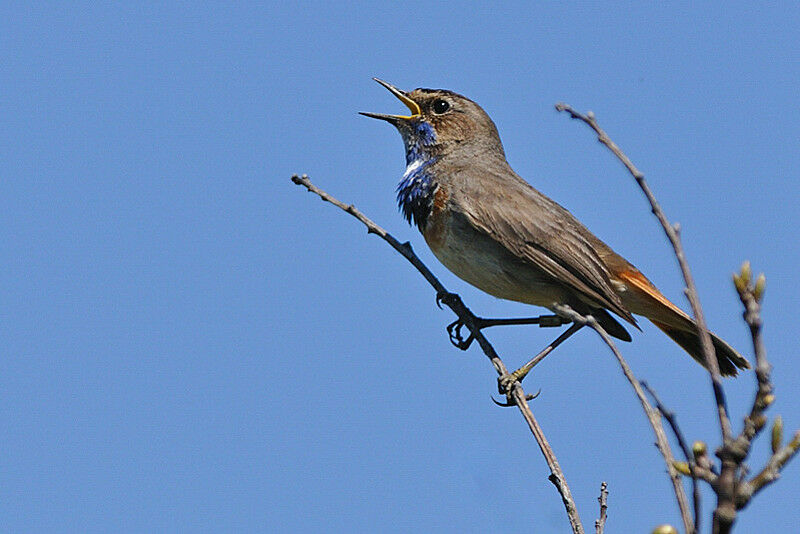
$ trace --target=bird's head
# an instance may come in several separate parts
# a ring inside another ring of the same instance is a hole
[[[401,132],[406,148],[407,163],[410,163],[420,157],[440,157],[455,152],[463,156],[467,155],[484,157],[489,154],[505,158],[503,148],[495,125],[486,113],[478,104],[463,96],[448,90],[419,88],[409,92],[405,92],[382,80],[375,78],[377,82],[386,88],[409,108],[410,115],[392,115],[361,112],[362,115],[387,121],[392,124]]]

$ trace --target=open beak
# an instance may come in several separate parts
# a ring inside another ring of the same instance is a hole
[[[395,115],[381,114],[365,112],[358,112],[361,114],[368,117],[384,120],[394,124],[396,124],[401,121],[406,121],[417,117],[421,114],[421,110],[418,104],[409,97],[407,93],[384,81],[377,78],[372,78],[377,82],[383,86],[388,90],[408,107],[411,113],[409,116]]]

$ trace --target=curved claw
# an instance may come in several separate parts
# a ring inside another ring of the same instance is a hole
[[[501,407],[512,407],[516,406],[516,402],[509,402],[511,401],[503,402],[498,402],[492,395],[491,399],[495,404]],[[536,394],[526,394],[525,397],[526,401],[530,401],[538,397],[541,392],[541,388]]]
[[[501,402],[497,401],[492,395],[491,399],[497,406],[504,407],[512,407],[516,406],[516,402]]]
[[[448,292],[438,292],[436,296],[436,303],[438,308],[442,309],[442,303],[450,305],[457,296],[455,293]]]

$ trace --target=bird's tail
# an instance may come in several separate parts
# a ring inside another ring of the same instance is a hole
[[[651,322],[666,334],[698,362],[706,368],[706,363],[695,321],[671,302],[645,277],[637,270],[622,272],[619,277],[625,282],[627,290],[624,294],[623,301],[627,308],[633,313],[647,317]],[[727,343],[714,334],[709,332],[712,340],[721,375],[735,376],[738,369],[750,369],[750,363]]]
[[[694,321],[688,318],[692,325],[692,329],[688,330],[669,325],[656,320],[650,321],[659,328],[703,366],[707,367],[700,338],[694,326]],[[750,369],[750,363],[727,343],[713,333],[709,332],[715,351],[720,373],[725,376],[734,376],[738,373],[737,368],[744,369]]]

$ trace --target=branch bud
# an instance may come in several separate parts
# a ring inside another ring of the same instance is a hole
[[[764,294],[766,283],[766,279],[765,275],[761,273],[756,280],[755,285],[753,292],[754,297],[757,302],[761,302]]]
[[[749,261],[744,261],[741,267],[740,276],[747,285],[752,280],[752,271],[751,266]]]
[[[769,393],[763,397],[763,403],[765,408],[771,405],[775,400],[775,395],[771,393]]]
[[[691,471],[689,466],[687,462],[679,461],[673,461],[672,464],[675,469],[681,474],[685,476],[691,476]]]
[[[734,285],[738,293],[742,294],[746,291],[747,285],[745,281],[741,278],[739,274],[734,273],[732,277]]]
[[[652,534],[679,534],[677,529],[671,525],[665,524],[656,527],[652,532]]]
[[[774,421],[772,429],[771,440],[771,446],[773,454],[777,453],[780,449],[782,445],[783,437],[783,424],[781,416],[777,416]]]
[[[692,451],[695,458],[696,459],[699,457],[705,456],[707,453],[707,445],[702,441],[697,440],[693,443],[692,447]]]

